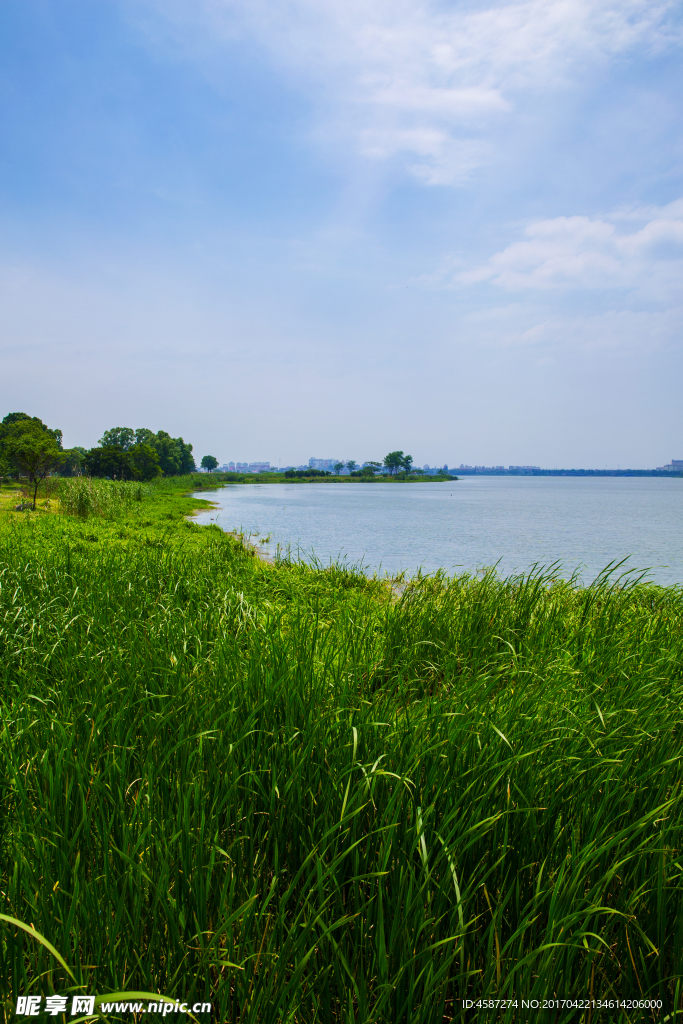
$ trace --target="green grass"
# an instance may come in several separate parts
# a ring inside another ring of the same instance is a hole
[[[0,668],[2,683],[0,911],[36,928],[59,951],[85,992],[156,991],[188,1000],[212,1000],[217,1020],[252,1024],[554,1020],[521,1010],[461,1010],[463,998],[655,998],[663,1010],[564,1011],[562,1021],[683,1019],[683,802],[683,598],[680,591],[607,575],[587,589],[540,571],[522,578],[419,576],[395,596],[387,584],[351,570],[263,563],[216,527],[197,527],[185,518],[200,503],[182,496],[188,481],[161,481],[130,502],[100,501],[101,515],[64,515],[53,500],[35,513],[0,512]],[[0,922],[0,992],[7,1021],[17,994],[67,992],[75,983],[47,949],[24,931]]]

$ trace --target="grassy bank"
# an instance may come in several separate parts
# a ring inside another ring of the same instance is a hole
[[[561,1020],[660,1020],[683,1008],[683,869],[682,865],[683,601],[680,591],[602,578],[588,590],[541,574],[505,580],[493,576],[417,578],[396,599],[387,584],[347,571],[262,562],[214,526],[200,528],[185,518],[199,503],[183,496],[188,482],[167,480],[126,498],[100,495],[98,507],[67,516],[54,496],[34,514],[0,510],[0,670],[2,677],[0,911],[33,926],[56,947],[86,992],[141,990],[214,1003],[215,1020],[255,1024],[555,1020],[520,1008],[522,998],[660,999],[664,1009],[564,1010]],[[0,922],[0,992],[7,1021],[17,994],[72,991],[75,982],[33,936]],[[462,998],[517,998],[518,1008],[462,1011]]]

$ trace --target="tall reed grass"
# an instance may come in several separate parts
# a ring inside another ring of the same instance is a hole
[[[683,599],[681,592],[606,574],[586,589],[540,570],[519,578],[419,576],[395,600],[385,585],[345,569],[263,564],[215,529],[160,534],[158,543],[84,545],[64,516],[20,525],[0,537],[1,776],[3,781],[1,911],[34,925],[59,950],[87,992],[136,989],[213,1002],[217,1020],[244,1024],[562,1020],[672,1020],[683,1014],[683,770]],[[8,997],[29,991],[65,991],[73,983],[46,950],[21,931],[1,926],[0,989]],[[607,1016],[568,1008],[560,1018],[529,1016],[522,997],[661,999],[662,1011],[616,1010]],[[463,1010],[462,999],[517,998],[519,1008]],[[203,545],[186,551],[182,538],[200,536]]]
[[[137,482],[101,480],[82,476],[61,480],[59,490],[60,509],[67,514],[85,519],[91,516],[115,519],[131,511],[137,502],[141,502],[146,494],[150,493],[150,486]]]

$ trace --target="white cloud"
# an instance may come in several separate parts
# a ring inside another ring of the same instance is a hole
[[[360,135],[361,153],[373,159],[388,159],[397,153],[410,154],[413,159],[409,166],[411,173],[429,185],[455,185],[466,181],[474,170],[482,165],[490,155],[491,147],[486,141],[474,139],[455,139],[445,130],[433,127],[366,129]]]
[[[651,208],[594,219],[584,216],[564,216],[529,224],[524,231],[525,237],[492,256],[483,265],[456,273],[451,280],[464,285],[488,281],[510,291],[530,289],[603,289],[608,288],[629,289],[653,299],[667,299],[680,290],[683,279],[683,199],[658,210]],[[631,227],[634,220],[641,222],[641,227],[631,231],[619,229],[625,220]]]
[[[497,308],[479,310],[464,318],[464,325],[472,325],[477,343],[489,347],[533,350],[556,353],[561,352],[650,353],[679,348],[683,329],[683,305],[663,310],[634,310],[612,309],[594,314],[567,315],[557,310],[543,311],[516,303]]]
[[[488,159],[490,150],[480,138],[494,119],[510,116],[524,91],[538,93],[573,81],[584,66],[599,64],[637,45],[653,49],[670,43],[676,33],[666,19],[675,6],[670,0],[514,0],[483,5],[465,2],[447,4],[439,0],[202,0],[149,0],[165,18],[174,19],[181,36],[190,27],[194,38],[200,18],[207,18],[213,37],[242,35],[266,50],[274,61],[316,98],[327,135],[339,137],[375,159],[402,157],[414,175],[429,184],[457,183]]]

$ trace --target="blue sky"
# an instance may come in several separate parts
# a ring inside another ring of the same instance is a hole
[[[193,442],[197,456],[295,463],[314,457],[373,459],[401,447],[421,463],[537,464],[545,466],[654,466],[682,456],[683,184],[681,4],[635,0],[571,0],[495,3],[357,0],[4,0],[0,14],[0,410],[25,410],[64,430],[66,444],[94,445],[104,429],[121,424],[166,429]]]

